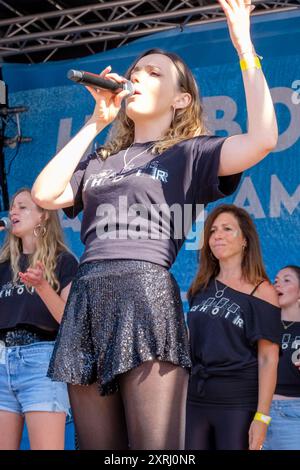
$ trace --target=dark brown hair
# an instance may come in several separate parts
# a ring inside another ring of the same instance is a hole
[[[211,278],[215,278],[219,274],[220,268],[218,259],[215,258],[209,247],[209,241],[211,234],[211,228],[216,218],[223,213],[231,213],[237,220],[240,228],[247,244],[244,251],[242,262],[242,276],[248,282],[255,285],[262,280],[269,280],[263,263],[258,235],[254,223],[247,211],[232,204],[222,204],[214,209],[208,216],[204,226],[204,242],[201,251],[200,268],[188,292],[188,298],[190,298],[202,288],[206,288]]]

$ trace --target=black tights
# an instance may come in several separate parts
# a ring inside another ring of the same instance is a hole
[[[227,409],[217,406],[213,408],[202,406],[198,406],[189,402],[187,403],[186,424],[186,450],[247,450],[249,446],[248,432],[255,413],[251,411],[238,409]]]
[[[99,395],[97,383],[89,386],[69,385],[69,393],[79,447],[81,449],[101,449],[112,450],[135,449],[184,449],[185,413],[188,374],[186,370],[170,363],[157,361],[149,361],[132,370],[119,376],[120,391],[112,395],[103,397]]]

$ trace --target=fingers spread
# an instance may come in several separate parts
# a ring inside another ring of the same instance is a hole
[[[102,78],[104,78],[108,72],[109,73],[111,70],[111,66],[108,66],[98,75]]]

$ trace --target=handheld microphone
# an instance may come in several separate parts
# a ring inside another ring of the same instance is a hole
[[[77,83],[103,89],[108,90],[112,92],[117,92],[123,89],[124,90],[129,91],[130,94],[126,97],[132,96],[135,92],[133,83],[128,80],[124,83],[119,84],[112,80],[102,78],[98,75],[88,72],[76,70],[72,69],[68,71],[67,78]]]
[[[10,230],[11,226],[11,222],[9,218],[5,217],[4,217],[0,219],[0,228],[3,227],[4,227],[4,230]]]

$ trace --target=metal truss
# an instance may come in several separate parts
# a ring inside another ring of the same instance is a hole
[[[69,48],[74,48],[74,56],[80,49],[79,55],[86,55],[120,46],[134,39],[151,33],[169,30],[177,27],[182,29],[188,25],[197,25],[208,22],[224,20],[224,15],[216,0],[99,0],[93,3],[87,0],[68,1],[62,0],[50,0],[40,1],[36,3],[32,0],[19,2],[11,0],[0,0],[0,57],[0,61],[11,61],[20,56],[18,61],[27,62],[44,62],[57,59],[59,50],[65,51]],[[276,11],[286,11],[300,8],[300,0],[251,0],[256,7],[252,14],[265,14]]]

